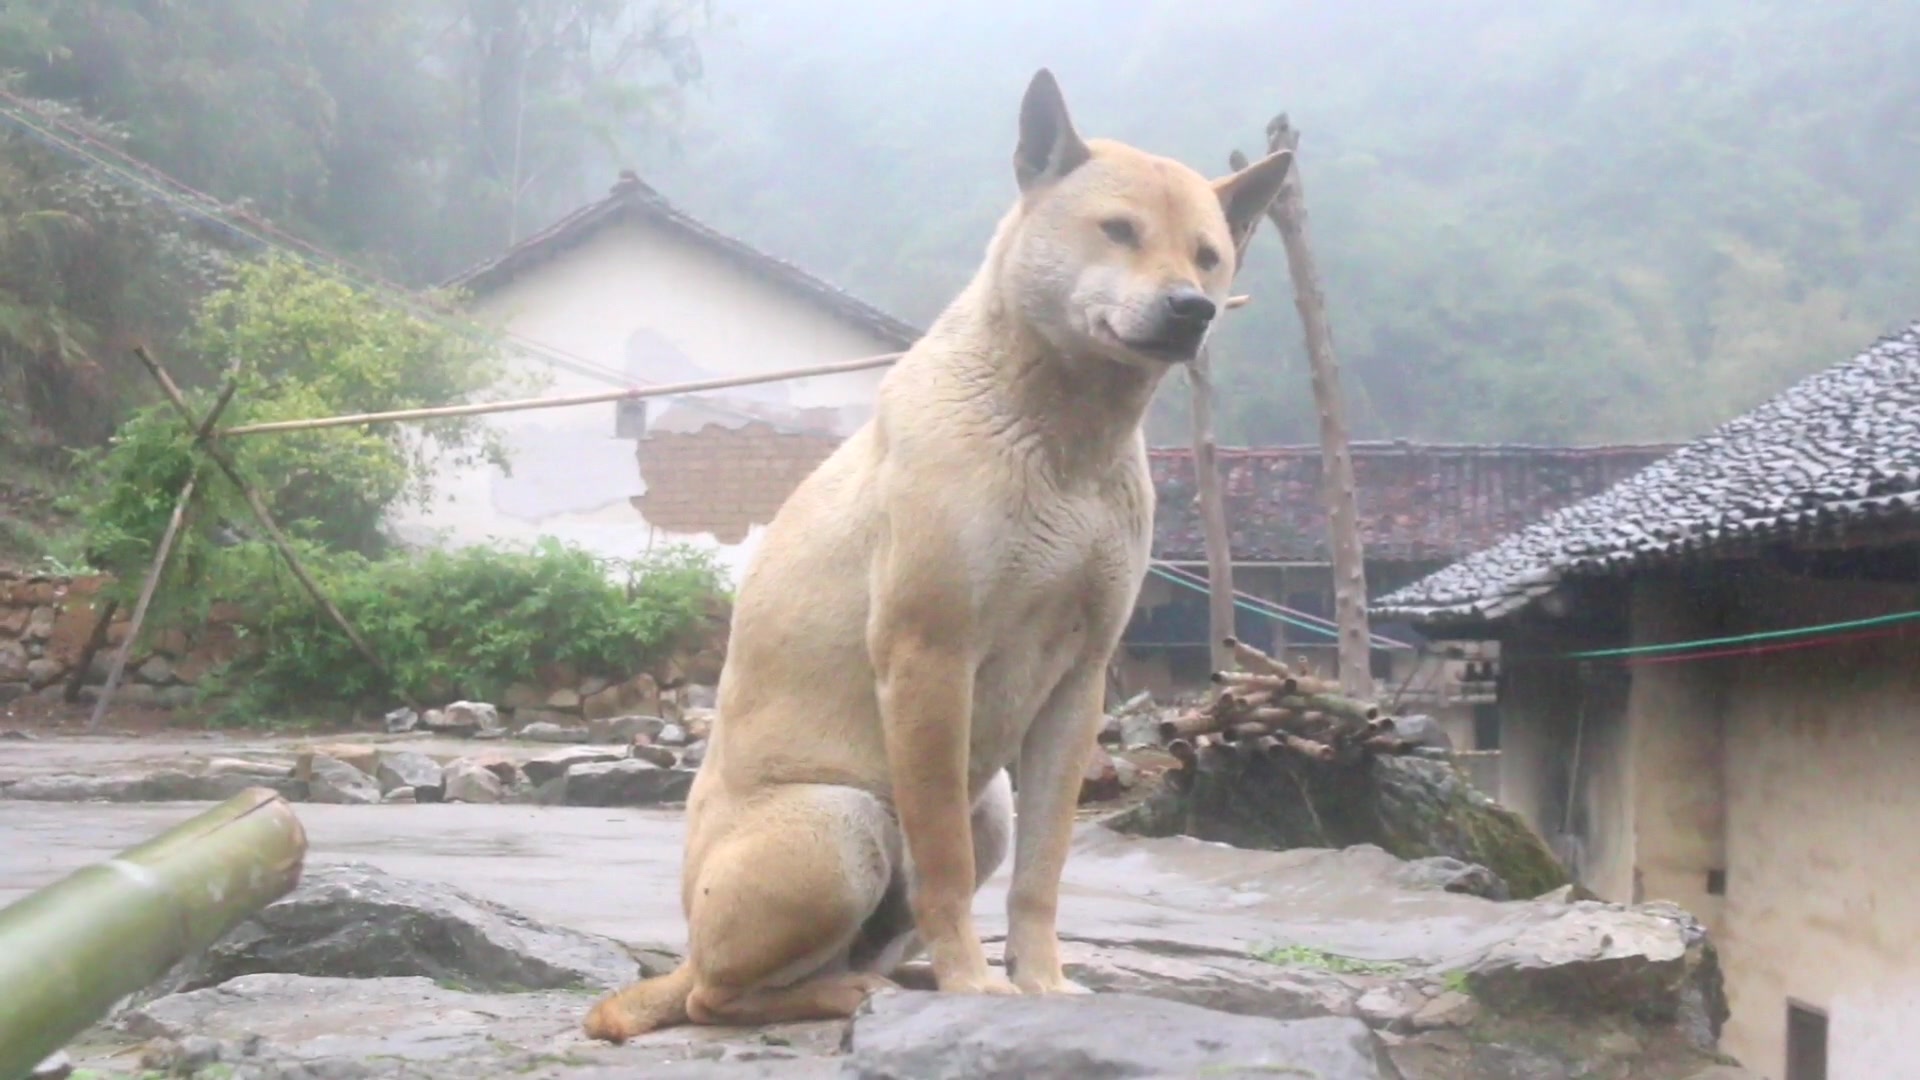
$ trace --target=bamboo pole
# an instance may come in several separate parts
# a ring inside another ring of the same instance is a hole
[[[891,353],[834,363],[770,372],[677,383],[540,398],[409,409],[311,419],[266,422],[233,427],[217,433],[222,437],[390,422],[491,414],[673,396],[781,381],[862,371],[892,365],[903,353]]]
[[[294,889],[300,878],[307,846],[304,830],[290,805],[274,791],[253,787],[111,859],[88,866],[0,910],[0,1048],[0,1080],[19,1079],[101,1017],[119,1000],[150,985],[180,961],[212,944],[243,919]]]
[[[256,490],[243,478],[216,438],[206,441],[204,448],[207,455],[242,494],[249,508],[294,575],[315,602],[343,632],[359,652],[383,677],[392,682],[391,674],[377,654],[310,575]],[[192,426],[199,427],[183,395],[168,373],[143,346],[135,346],[134,352],[158,383],[175,408]],[[418,710],[419,704],[404,687],[395,684],[394,689],[404,704]]]

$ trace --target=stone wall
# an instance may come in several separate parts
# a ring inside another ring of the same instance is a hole
[[[105,577],[54,577],[0,568],[0,703],[37,693],[57,700],[82,657],[104,602],[99,597]],[[198,682],[245,651],[238,610],[231,605],[214,604],[205,622],[191,631],[176,629],[150,633],[131,657],[117,700],[129,705],[180,707],[195,703]],[[109,623],[102,647],[94,656],[83,679],[82,700],[92,700],[104,682],[116,649],[126,638],[130,608],[121,607]]]

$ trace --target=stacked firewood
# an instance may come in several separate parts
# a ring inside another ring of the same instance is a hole
[[[1211,678],[1218,687],[1210,702],[1162,723],[1159,732],[1168,752],[1191,772],[1202,755],[1229,753],[1244,759],[1272,759],[1293,755],[1324,764],[1353,765],[1373,754],[1404,754],[1412,752],[1414,744],[1397,736],[1393,719],[1382,715],[1377,706],[1340,695],[1336,684],[1282,662],[1242,641],[1227,639],[1241,670],[1216,672]]]

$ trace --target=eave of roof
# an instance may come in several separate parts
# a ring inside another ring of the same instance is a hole
[[[576,210],[496,256],[463,271],[442,283],[442,288],[457,288],[475,296],[485,296],[601,234],[606,229],[630,221],[643,221],[671,231],[715,253],[749,273],[790,292],[902,349],[917,341],[922,331],[787,261],[771,255],[690,216],[632,173],[624,173],[606,198]]]
[[[1434,625],[1491,622],[1515,613],[1571,577],[1618,574],[1648,564],[1732,554],[1788,538],[1824,536],[1857,525],[1920,516],[1920,328],[1919,322],[1841,363],[1806,378],[1758,407],[1608,489],[1373,603],[1376,615]]]

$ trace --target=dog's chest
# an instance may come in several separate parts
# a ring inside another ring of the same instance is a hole
[[[1011,755],[1057,688],[1078,666],[1101,665],[1130,614],[1146,564],[1151,536],[1151,507],[1143,502],[1141,482],[1061,501],[1023,513],[996,562],[993,587],[984,605],[992,638],[976,682],[975,748],[993,759]]]

